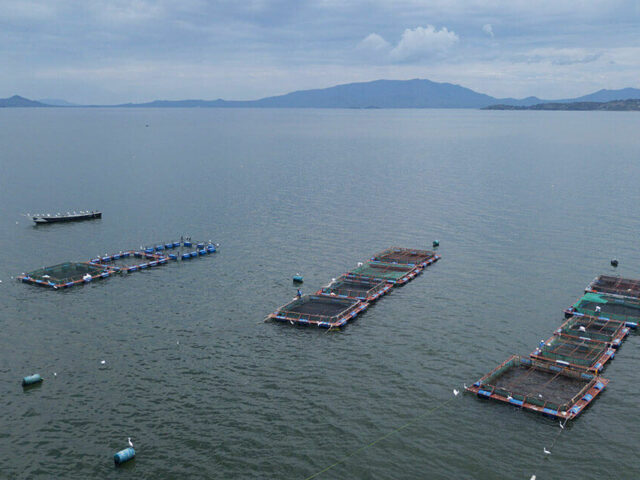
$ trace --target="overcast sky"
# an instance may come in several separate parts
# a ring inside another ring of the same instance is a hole
[[[43,0],[0,0],[0,98],[18,94],[31,98],[61,98],[80,103],[112,103],[161,99],[254,99],[302,89],[321,88],[343,83],[384,79],[426,78],[434,81],[455,83],[498,97],[520,97],[532,95],[548,99],[574,97],[603,88],[640,87],[640,0],[260,0]]]

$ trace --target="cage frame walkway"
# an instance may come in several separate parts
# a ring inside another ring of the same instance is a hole
[[[585,289],[585,293],[593,293],[606,294],[614,297],[627,298],[638,300],[640,297],[640,280],[608,275],[599,275],[593,279]]]
[[[217,246],[211,242],[193,242],[189,240],[181,240],[181,242],[169,242],[151,247],[144,247],[139,250],[127,250],[112,254],[107,254],[103,256],[92,257],[88,262],[65,262],[51,266],[45,267],[17,275],[16,280],[33,285],[51,288],[55,290],[68,288],[88,283],[94,280],[107,278],[118,273],[134,272],[165,264],[172,260],[177,261],[179,257],[173,253],[165,253],[165,249],[186,248],[191,249],[182,255],[182,260],[185,260],[184,256],[188,254],[188,258],[208,255],[217,252]],[[40,272],[46,275],[46,271],[67,265],[86,269],[86,273],[80,278],[69,278],[52,282],[49,277],[43,277]],[[132,257],[143,259],[140,263],[124,266],[117,266],[113,262]]]
[[[628,335],[630,330],[623,321],[615,320],[604,317],[584,315],[571,315],[555,332],[554,334],[569,338],[586,340],[599,343],[608,344],[617,349]],[[611,333],[604,332],[605,329],[611,329]],[[580,326],[586,330],[578,330]],[[578,325],[578,329],[572,328]]]
[[[530,358],[513,355],[499,365],[472,385],[465,387],[466,391],[476,394],[480,398],[488,398],[510,404],[517,407],[552,417],[567,420],[571,420],[577,417],[608,385],[609,381],[601,376],[569,368],[557,366],[547,362],[541,362]],[[578,380],[583,380],[587,383],[569,400],[563,404],[559,404],[548,402],[543,402],[534,396],[504,389],[499,389],[487,382],[498,378],[503,369],[526,367],[547,373],[553,377],[559,376],[565,376]]]
[[[623,321],[627,327],[637,331],[640,320],[640,302],[630,299],[624,299],[603,294],[588,292],[581,296],[570,306],[564,311],[565,317],[585,315],[593,316],[597,316],[604,319],[609,319]],[[616,309],[625,309],[631,313],[626,314],[611,312],[609,308]],[[598,312],[594,309],[588,308],[588,304],[596,304],[605,310]]]
[[[350,277],[344,274],[316,292],[316,295],[324,295],[341,298],[348,298],[357,299],[364,302],[372,303],[389,292],[393,288],[392,284],[385,281],[375,279],[368,277]],[[348,288],[344,288],[341,286],[348,283],[359,283],[365,286],[372,287],[365,291],[352,290]]]
[[[304,295],[285,304],[272,313],[267,315],[266,319],[295,324],[302,326],[316,326],[322,328],[337,328],[342,327],[355,318],[368,308],[369,304],[356,299],[348,298],[341,298],[333,296],[323,295]],[[305,302],[312,302],[318,301],[323,302],[330,301],[337,304],[341,303],[345,305],[345,309],[334,315],[326,315],[296,312],[290,309]]]
[[[586,340],[574,340],[568,337],[564,337],[556,335],[552,335],[547,341],[541,343],[529,356],[533,359],[540,361],[595,373],[601,372],[606,363],[615,357],[615,351],[610,344],[600,344]],[[583,349],[593,353],[592,357],[588,352],[584,357],[577,354]],[[571,351],[567,353],[559,353],[555,350],[567,347]]]
[[[385,281],[397,286],[403,285],[414,279],[423,271],[422,267],[416,265],[392,263],[374,262],[366,262],[346,273],[346,276],[354,278],[371,278],[376,280]],[[393,275],[388,272],[399,272],[399,275]]]
[[[435,251],[429,250],[412,249],[400,247],[390,247],[375,254],[370,258],[370,262],[387,263],[405,265],[414,265],[423,268],[434,263],[440,259],[440,257]],[[410,257],[415,257],[415,261],[412,262],[395,260],[393,260],[399,256]]]

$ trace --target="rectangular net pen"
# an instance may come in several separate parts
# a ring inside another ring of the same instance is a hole
[[[605,344],[609,344],[614,348],[618,348],[629,333],[630,329],[621,321],[598,317],[585,315],[572,315],[554,332],[559,335],[577,340],[586,340]]]
[[[603,293],[618,296],[632,298],[636,299],[640,298],[640,280],[617,277],[616,276],[600,275],[593,280],[584,291],[594,293]]]
[[[482,398],[488,398],[508,403],[514,406],[553,417],[568,420],[575,418],[602,392],[609,381],[593,374],[514,355],[465,390],[476,394]]]
[[[367,308],[368,304],[355,299],[340,298],[321,295],[305,295],[296,299],[281,307],[273,313],[267,316],[267,318],[277,321],[307,326],[311,325],[325,328],[342,327]]]
[[[616,352],[610,345],[593,342],[586,340],[575,340],[570,338],[559,336],[553,336],[545,342],[541,342],[540,346],[530,354],[531,358],[552,363],[566,367],[581,369],[597,373],[601,371],[607,361],[614,358]]]
[[[316,294],[334,296],[344,298],[350,298],[368,302],[372,302],[384,295],[392,288],[391,284],[383,280],[378,280],[366,277],[350,277],[344,275],[334,280],[329,285],[319,290]]]

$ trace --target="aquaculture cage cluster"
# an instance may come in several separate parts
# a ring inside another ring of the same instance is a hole
[[[369,307],[369,305],[391,290],[395,286],[399,286],[413,279],[429,265],[439,260],[439,256],[430,251],[391,248],[377,254],[369,262],[361,263],[354,269],[342,275],[312,295],[303,295],[284,305],[266,318],[272,320],[305,326],[312,325],[324,328],[342,327]],[[394,251],[407,252],[406,257],[397,256],[394,263],[380,262],[375,259]],[[408,261],[421,260],[416,263],[401,263],[402,260]]]
[[[96,279],[111,276],[112,270],[101,265],[96,265],[86,262],[67,262],[60,264],[42,268],[31,272],[20,275],[18,279],[26,283],[30,283],[36,285],[54,288],[69,287]]]
[[[90,282],[97,279],[105,278],[118,273],[127,273],[143,270],[165,264],[171,261],[182,261],[197,257],[208,255],[217,252],[217,246],[211,242],[196,242],[182,239],[178,241],[158,244],[150,247],[142,247],[138,250],[127,250],[95,257],[86,262],[69,262],[49,267],[44,267],[37,270],[19,275],[17,279],[25,283],[57,289],[70,287]]]
[[[631,298],[636,298],[640,297],[640,280],[630,279],[605,275],[600,275],[593,280],[584,291],[594,293],[601,293],[608,294],[612,296],[617,296]]]
[[[618,348],[622,341],[627,335],[629,331],[624,322],[607,318],[597,317],[586,315],[572,315],[556,330],[556,334],[561,335],[567,338],[578,339],[588,339],[597,343],[611,344],[614,348]]]
[[[489,398],[507,403],[521,408],[564,420],[569,420],[578,416],[610,382],[599,375],[608,361],[613,359],[622,342],[628,335],[631,329],[635,329],[640,318],[640,298],[613,293],[591,293],[594,282],[607,277],[599,276],[587,288],[587,293],[565,312],[566,320],[547,341],[542,341],[528,357],[513,356],[466,389],[482,398]],[[640,281],[623,279],[623,283],[606,279],[606,285],[636,285]]]
[[[640,320],[640,300],[629,298],[619,298],[603,294],[586,293],[571,306],[565,310],[565,317],[568,318],[572,316],[594,316],[623,322],[626,326],[634,329],[638,327],[638,323]]]

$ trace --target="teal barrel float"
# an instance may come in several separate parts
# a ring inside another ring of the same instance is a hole
[[[440,245],[440,241],[438,240],[434,240],[432,244],[434,248],[435,247],[438,247]]]
[[[114,461],[115,465],[119,465],[128,461],[135,457],[135,451],[133,447],[129,447],[114,454]]]
[[[27,376],[23,378],[22,382],[22,386],[28,386],[37,384],[42,382],[43,381],[42,377],[38,374],[32,374],[34,375]]]
[[[299,283],[303,283],[303,276],[299,273],[293,276],[293,282]]]

